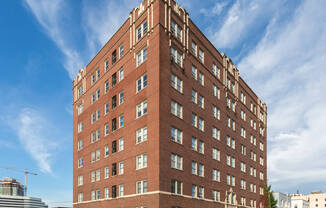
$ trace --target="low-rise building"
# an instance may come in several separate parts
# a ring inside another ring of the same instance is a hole
[[[291,197],[286,194],[285,194],[278,192],[274,192],[273,195],[275,199],[276,201],[277,199],[277,207],[280,208],[292,208],[291,205]]]

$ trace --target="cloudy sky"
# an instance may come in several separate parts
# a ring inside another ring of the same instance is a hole
[[[30,0],[14,1],[1,1],[0,14],[0,66],[2,76],[0,76],[0,165],[18,168],[28,168],[32,171],[39,172],[39,176],[29,176],[30,195],[41,197],[52,206],[72,203],[72,104],[71,92],[72,80],[79,68],[84,67],[89,61],[126,19],[131,9],[139,4],[140,0],[84,0],[80,1],[66,0]],[[323,131],[326,125],[326,0],[207,0],[203,1],[191,0],[178,0],[188,11],[193,20],[219,50],[231,57],[238,67],[241,75],[253,89],[268,105],[268,178],[275,191],[294,192],[298,189],[302,192],[307,193],[313,190],[326,190],[326,136]],[[23,180],[23,174],[0,169],[0,177],[11,176]]]

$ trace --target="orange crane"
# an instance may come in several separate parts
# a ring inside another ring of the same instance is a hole
[[[25,195],[27,195],[27,174],[35,175],[39,175],[36,173],[35,173],[27,171],[27,169],[23,170],[13,168],[5,167],[0,166],[0,168],[14,171],[19,172],[23,172],[25,175],[25,186],[24,184],[25,190]]]

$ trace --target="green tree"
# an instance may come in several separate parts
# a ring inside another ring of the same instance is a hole
[[[266,183],[264,186],[264,190],[265,204],[265,208],[277,208],[277,199],[276,201],[273,195],[273,191],[271,189],[271,185],[268,186]]]

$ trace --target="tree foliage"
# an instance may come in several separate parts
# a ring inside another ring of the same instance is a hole
[[[271,189],[271,185],[268,186],[266,183],[264,186],[264,190],[265,204],[265,208],[277,208],[277,199],[276,201],[273,195],[273,191]]]

